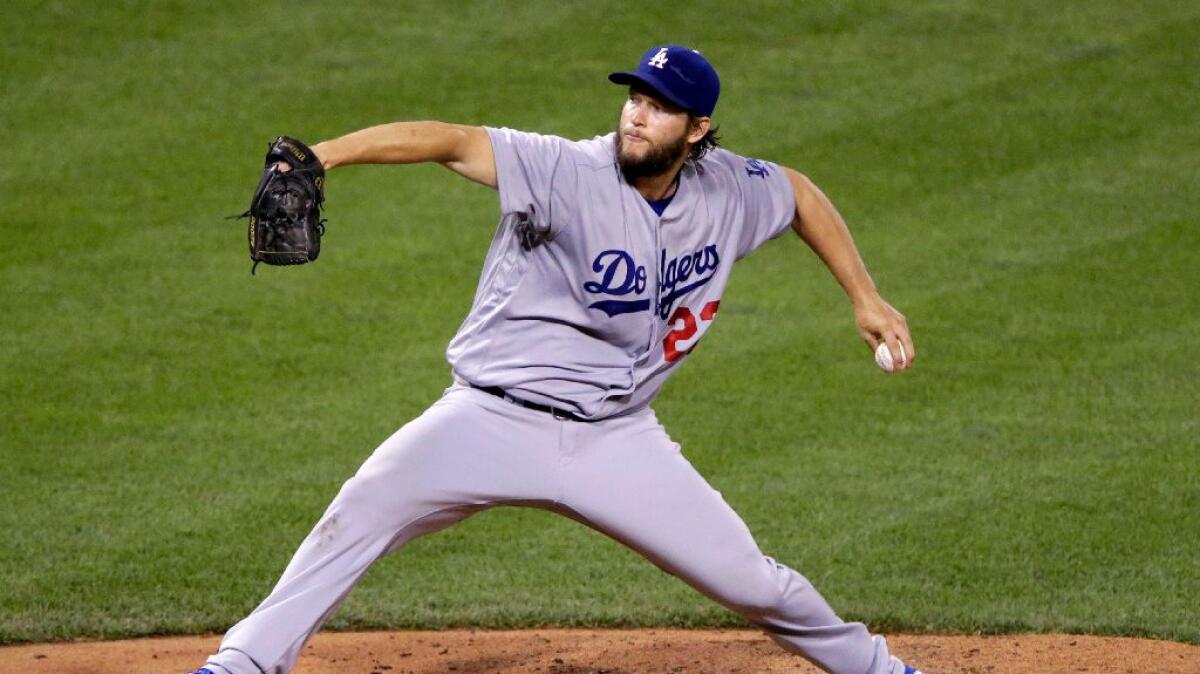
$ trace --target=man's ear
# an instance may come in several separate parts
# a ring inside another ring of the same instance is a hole
[[[711,117],[696,117],[691,120],[691,126],[687,138],[687,142],[694,144],[700,141],[710,129],[711,125]]]

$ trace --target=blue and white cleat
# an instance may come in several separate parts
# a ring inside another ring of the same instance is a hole
[[[895,656],[890,656],[889,663],[888,672],[893,673],[898,671],[898,666],[903,666],[903,674],[924,674],[923,672],[905,663]]]
[[[190,674],[216,674],[212,671],[206,667],[196,670]],[[910,674],[907,672],[906,670],[906,674]]]

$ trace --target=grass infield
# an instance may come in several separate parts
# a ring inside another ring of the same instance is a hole
[[[1191,2],[983,2],[655,3],[451,3],[17,2],[0,5],[0,137],[4,137],[0,267],[0,642],[222,631],[262,599],[324,506],[375,445],[437,397],[450,376],[441,353],[466,311],[496,217],[496,195],[433,167],[348,167],[330,176],[326,247],[318,264],[248,276],[244,227],[220,218],[245,209],[268,138],[283,132],[314,141],[378,122],[432,118],[588,137],[612,128],[623,93],[604,79],[660,40],[699,46],[720,70],[724,87],[716,116],[727,148],[790,165],[812,176],[844,213],[883,293],[910,317],[921,360],[905,377],[882,376],[854,332],[850,309],[829,274],[794,236],[772,243],[740,264],[705,343],[667,386],[655,409],[693,462],[746,520],[766,553],[804,572],[843,615],[889,631],[1063,631],[1156,636],[1200,644],[1200,456],[1196,346],[1200,192],[1200,10]],[[331,628],[733,625],[741,622],[625,549],[573,523],[539,511],[500,509],[413,544],[376,566],[330,623]]]

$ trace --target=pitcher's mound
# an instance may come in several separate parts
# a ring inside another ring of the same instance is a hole
[[[548,629],[512,631],[457,630],[354,633],[321,633],[307,646],[294,671],[298,674],[763,674],[820,674],[818,669],[786,653],[759,632],[747,630],[569,630]],[[892,652],[930,674],[1193,674],[1200,672],[1200,647],[1152,640],[1063,635],[959,636],[888,636]],[[0,674],[183,674],[199,667],[219,643],[219,636],[161,638],[123,641],[23,645],[0,648]]]

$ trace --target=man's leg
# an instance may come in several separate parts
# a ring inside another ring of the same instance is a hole
[[[296,553],[271,593],[252,613],[226,633],[218,653],[209,659],[208,667],[218,674],[285,674],[291,670],[305,642],[331,614],[373,562],[411,539],[443,529],[485,508],[504,503],[534,502],[548,499],[556,478],[558,429],[551,416],[520,408],[472,388],[452,387],[442,399],[383,443],[345,484]]]
[[[890,656],[884,638],[871,635],[862,623],[844,623],[812,585],[798,573],[762,554],[744,522],[683,456],[654,417],[650,412],[593,424],[579,424],[571,461],[563,477],[566,493],[561,504],[575,512],[583,521],[635,550],[702,593],[737,612],[762,629],[785,649],[803,656],[832,674],[905,674],[905,665]]]

